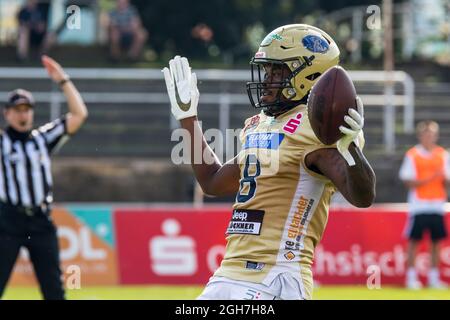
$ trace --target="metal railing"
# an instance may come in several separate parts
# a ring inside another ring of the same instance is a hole
[[[65,70],[73,80],[141,80],[164,81],[161,69],[113,69],[69,68]],[[152,92],[148,93],[136,92],[81,92],[86,103],[135,103],[162,104],[169,103],[167,92]],[[404,106],[403,129],[405,133],[412,133],[414,129],[414,95],[415,89],[414,82],[410,75],[402,71],[393,71],[392,76],[393,83],[400,83],[403,88],[403,94],[393,94],[391,104],[396,107]],[[201,93],[200,103],[219,104],[219,126],[223,133],[229,127],[231,106],[248,104],[248,96],[244,94],[219,92],[215,93]],[[245,70],[227,70],[210,69],[206,70],[195,70],[199,80],[204,81],[231,82],[244,82],[249,81],[249,72]],[[0,79],[18,79],[49,80],[46,71],[40,68],[12,68],[2,67],[0,71]],[[55,86],[51,91],[34,92],[36,102],[50,103],[50,116],[52,120],[61,113],[61,104],[65,101],[64,97]],[[386,80],[386,73],[382,71],[347,71],[354,82],[373,83],[383,84]],[[389,124],[395,123],[395,112],[391,114],[391,119],[384,118],[384,128],[385,134],[384,139],[385,151],[390,152],[395,150],[395,127]],[[384,106],[386,101],[383,94],[360,94],[365,106]],[[0,101],[5,102],[7,98],[7,92],[0,92]],[[170,128],[175,128],[177,124],[174,118],[170,117]],[[170,112],[169,107],[166,112]]]

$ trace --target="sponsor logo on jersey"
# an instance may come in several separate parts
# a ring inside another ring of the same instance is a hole
[[[246,264],[246,269],[261,270],[264,268],[265,264],[265,263],[249,261],[247,261]]]
[[[264,214],[264,210],[258,210],[234,209],[233,212],[232,217],[227,229],[227,234],[239,234],[260,235]]]
[[[252,117],[249,122],[244,128],[244,132],[246,132],[246,131],[254,128],[257,127],[260,122],[260,116],[258,115],[256,115]]]
[[[285,250],[300,250],[300,242],[302,235],[304,227],[306,223],[311,212],[312,207],[314,203],[314,199],[309,199],[301,196],[297,205],[297,207],[288,227],[288,233],[287,235],[289,239],[285,242]],[[289,259],[285,254],[285,256],[288,260],[292,260],[294,258]]]
[[[303,114],[302,113],[298,113],[294,118],[290,118],[284,126],[282,130],[290,134],[293,134],[297,130],[301,123],[301,118],[302,120]]]
[[[264,149],[268,149],[277,150],[279,147],[285,136],[284,134],[280,133],[254,133],[246,135],[246,140],[244,145],[244,149],[255,148]]]
[[[291,251],[287,252],[284,256],[287,260],[293,260],[295,258],[295,254]]]
[[[245,211],[235,210],[233,213],[232,219],[238,221],[238,220],[243,221],[247,221],[248,213]]]

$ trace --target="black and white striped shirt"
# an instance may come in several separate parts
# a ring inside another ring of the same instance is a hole
[[[11,205],[27,207],[33,207],[40,206],[44,204],[48,205],[53,202],[52,188],[53,184],[52,180],[50,155],[62,146],[68,139],[66,123],[66,118],[62,117],[27,133],[20,133],[9,127],[4,131],[0,133],[1,164],[0,169],[0,201]]]

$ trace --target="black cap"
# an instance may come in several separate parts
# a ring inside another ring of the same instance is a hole
[[[35,103],[35,101],[32,94],[28,91],[23,89],[17,89],[9,93],[8,100],[7,105],[6,103],[6,108],[9,108],[14,107],[20,105],[27,105],[31,107],[34,107]]]

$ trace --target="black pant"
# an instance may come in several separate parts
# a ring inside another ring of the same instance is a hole
[[[441,241],[447,237],[447,232],[444,218],[444,214],[434,213],[420,213],[409,217],[409,228],[408,237],[410,240],[414,240],[418,241],[422,239],[424,232],[430,232],[431,240],[435,242]]]
[[[56,228],[51,220],[48,212],[39,208],[35,208],[30,211],[0,203],[0,298],[1,298],[12,271],[14,265],[16,261],[21,247],[23,246],[28,249],[30,258],[44,299],[58,300],[65,299],[65,295],[62,280],[62,275],[60,267],[59,249]]]

